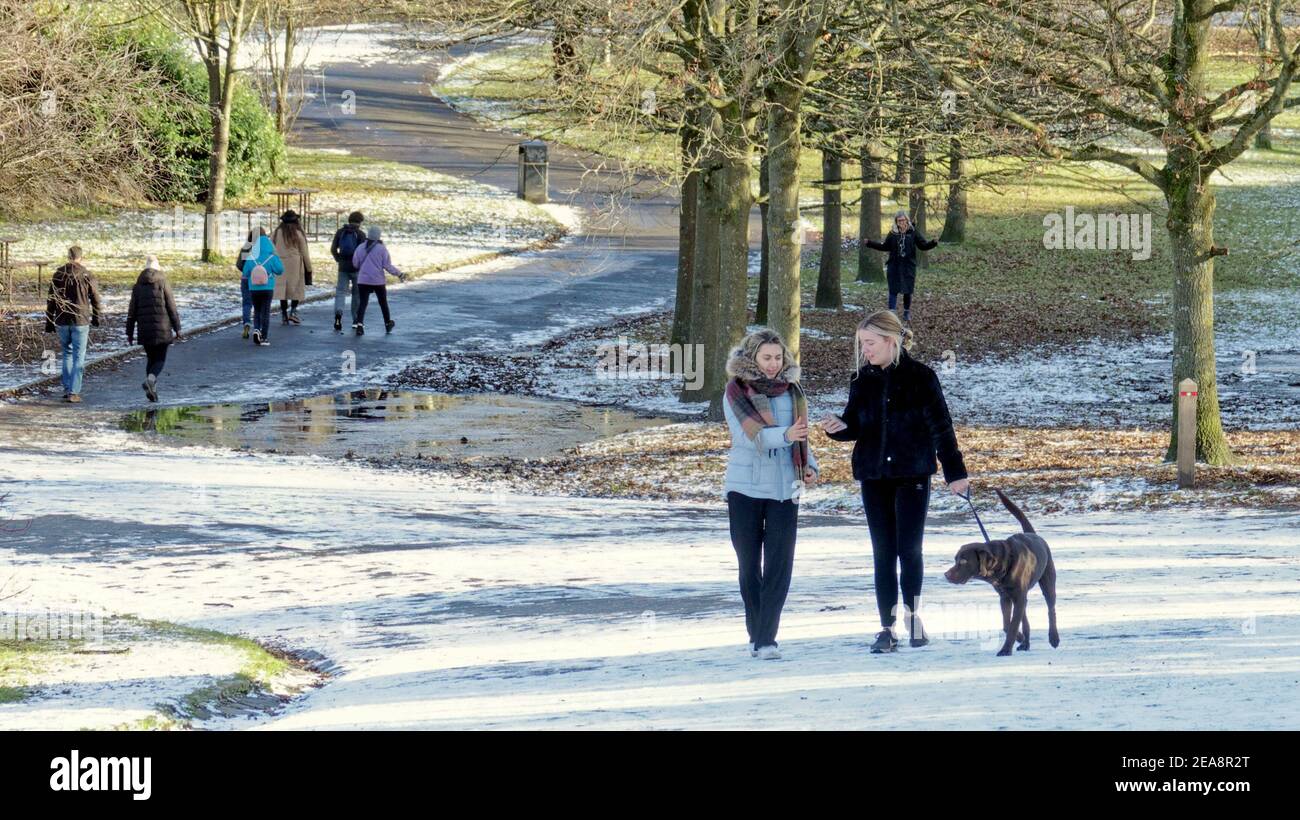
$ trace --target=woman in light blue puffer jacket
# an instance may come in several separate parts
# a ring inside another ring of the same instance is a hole
[[[800,371],[778,333],[764,328],[745,337],[726,363],[730,380],[722,406],[732,437],[724,490],[728,506],[731,539],[739,561],[739,580],[752,656],[768,659],[781,658],[775,637],[792,576],[799,498],[805,485],[817,481],[818,465],[807,444],[807,405],[798,382]]]

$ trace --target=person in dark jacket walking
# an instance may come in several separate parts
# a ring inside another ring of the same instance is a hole
[[[900,580],[896,568],[901,563],[904,615],[913,648],[929,643],[918,614],[923,576],[922,542],[930,495],[930,477],[942,463],[944,479],[954,493],[965,495],[969,490],[969,480],[939,379],[932,369],[909,356],[912,334],[892,311],[879,311],[867,317],[857,328],[855,347],[855,375],[851,378],[847,403],[841,416],[827,415],[819,423],[831,439],[856,442],[852,454],[853,477],[861,483],[862,499],[872,542],[876,598],[882,628],[870,650],[874,653],[895,651],[898,642],[894,632]]]
[[[79,246],[72,246],[68,252],[68,262],[54,271],[49,288],[45,316],[45,332],[58,332],[61,349],[61,381],[64,388],[64,400],[71,403],[79,403],[90,327],[99,326],[102,313],[97,285],[93,276],[82,264],[83,252]]]
[[[331,244],[331,254],[338,265],[338,274],[334,307],[334,330],[341,333],[343,326],[342,319],[345,301],[350,298],[350,313],[352,324],[356,323],[357,303],[357,269],[353,264],[353,256],[357,247],[364,242],[366,238],[360,227],[364,220],[364,215],[357,210],[349,215],[347,224],[337,230]]]
[[[137,340],[146,352],[146,378],[142,386],[150,402],[157,402],[157,381],[164,368],[169,345],[181,338],[181,326],[172,291],[156,257],[150,255],[132,290],[126,321],[126,333],[128,344],[134,344]]]
[[[886,266],[889,294],[888,308],[895,311],[899,294],[903,295],[903,322],[910,322],[910,310],[916,275],[916,254],[918,250],[930,250],[938,246],[938,241],[928,240],[914,228],[906,211],[900,211],[895,215],[894,226],[883,241],[864,240],[867,247],[889,253]]]

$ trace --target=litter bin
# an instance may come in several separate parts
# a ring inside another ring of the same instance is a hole
[[[519,170],[518,197],[535,204],[548,202],[548,173],[547,144],[539,140],[530,140],[519,144]]]

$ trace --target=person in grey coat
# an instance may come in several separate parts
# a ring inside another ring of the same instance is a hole
[[[723,495],[727,499],[731,539],[739,562],[739,581],[752,657],[780,659],[776,635],[792,576],[799,499],[805,486],[818,480],[818,464],[807,444],[808,430],[807,403],[798,381],[801,372],[779,334],[765,328],[747,335],[729,357],[727,372],[730,377],[722,407],[732,437]]]
[[[181,336],[181,324],[172,291],[156,257],[148,256],[144,268],[133,287],[126,320],[126,334],[129,345],[138,341],[147,354],[146,378],[142,386],[150,402],[158,402],[157,381],[164,367],[169,346]]]

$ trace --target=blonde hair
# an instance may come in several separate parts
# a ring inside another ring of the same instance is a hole
[[[894,345],[892,364],[896,366],[901,358],[901,350],[911,350],[914,344],[914,335],[912,330],[904,325],[895,312],[891,310],[880,310],[864,318],[855,331],[853,343],[853,369],[855,374],[865,365],[857,335],[857,331],[868,330],[893,341]]]
[[[777,378],[792,382],[798,381],[800,377],[800,369],[790,351],[779,334],[768,328],[761,328],[746,335],[732,351],[726,365],[726,371],[729,376],[750,380],[761,376],[757,363],[758,350],[764,345],[775,344],[780,346],[783,364],[782,371]]]

